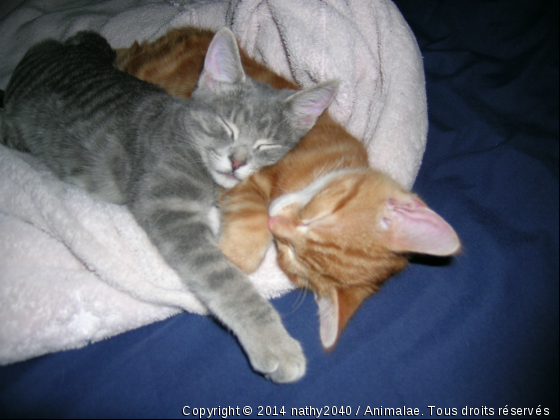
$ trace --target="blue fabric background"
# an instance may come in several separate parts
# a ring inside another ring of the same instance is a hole
[[[465,245],[463,254],[453,259],[416,258],[409,268],[386,284],[382,291],[366,302],[346,329],[336,349],[329,355],[320,346],[315,303],[311,295],[296,291],[274,302],[291,334],[302,343],[308,359],[308,372],[300,383],[281,386],[270,383],[250,369],[247,359],[233,337],[211,319],[186,313],[78,350],[58,353],[0,368],[0,417],[182,417],[183,407],[229,407],[251,406],[255,417],[259,406],[284,407],[288,418],[292,408],[348,406],[362,419],[367,407],[412,407],[425,417],[434,417],[467,407],[498,415],[498,408],[547,408],[552,418],[558,416],[559,348],[559,188],[558,1],[464,1],[402,0],[396,2],[417,37],[425,62],[430,124],[427,152],[414,190],[455,227]]]

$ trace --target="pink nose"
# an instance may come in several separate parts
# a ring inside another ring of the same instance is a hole
[[[273,217],[269,217],[268,224],[269,229],[273,232],[281,227],[286,225],[288,223],[288,219],[285,218],[281,216],[275,216]]]
[[[269,217],[268,222],[268,227],[270,231],[274,234],[282,234],[282,232],[286,233],[291,231],[292,222],[288,219],[284,217],[280,216],[275,216],[273,217]]]
[[[275,223],[276,224],[278,220],[278,216],[274,217],[269,217],[268,222],[268,227],[271,232],[274,228]]]
[[[232,164],[232,170],[234,171],[240,167],[245,165],[245,162],[239,161],[235,159],[232,157],[230,157],[230,160]]]

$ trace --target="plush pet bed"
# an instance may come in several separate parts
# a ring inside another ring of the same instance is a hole
[[[41,1],[25,1],[7,15],[0,26],[6,58],[1,74],[6,80],[26,49],[39,39],[49,36],[62,40],[82,28],[95,29],[104,34],[115,48],[132,44],[135,39],[154,39],[176,26],[197,25],[216,30],[226,25],[233,29],[246,51],[303,86],[334,78],[342,80],[342,87],[330,112],[368,145],[372,164],[391,174],[408,188],[413,184],[425,147],[427,120],[424,75],[421,57],[413,35],[395,6],[390,1],[373,4],[311,1],[297,7],[298,2],[282,0],[263,2],[135,2],[112,0],[78,6],[75,2],[61,2],[56,6],[43,6]],[[97,202],[78,189],[54,179],[34,160],[3,147],[0,151],[0,189],[4,197],[0,225],[5,239],[0,249],[0,319],[0,363],[4,364],[63,349],[74,348],[174,315],[183,310],[204,315],[205,309],[169,268],[124,207]],[[251,279],[265,297],[277,297],[293,287],[276,265],[275,252],[272,246],[265,262]]]
[[[373,163],[411,186],[424,149],[426,104],[419,55],[412,33],[418,41],[425,71],[429,122],[428,142],[413,189],[454,226],[464,243],[464,254],[450,260],[416,258],[408,269],[386,284],[380,293],[367,301],[350,322],[334,352],[326,354],[320,345],[315,304],[311,295],[296,290],[273,300],[292,336],[301,341],[308,360],[308,373],[299,383],[276,386],[253,372],[236,340],[209,317],[196,315],[196,303],[171,277],[121,208],[89,200],[85,194],[54,179],[33,158],[1,148],[0,346],[4,363],[68,347],[77,347],[124,330],[150,324],[74,350],[61,351],[0,368],[0,413],[7,417],[174,417],[202,414],[201,408],[236,408],[227,417],[243,416],[243,406],[272,417],[274,410],[317,417],[318,409],[336,407],[356,417],[371,417],[374,409],[416,409],[425,417],[490,414],[506,416],[525,408],[524,415],[558,415],[558,190],[558,5],[548,1],[443,2],[416,0],[389,2],[295,1],[181,2],[39,0],[0,3],[0,88],[4,88],[15,64],[32,43],[49,36],[62,39],[80,29],[98,29],[118,48],[138,39],[159,37],[169,27],[191,24],[213,28],[229,24],[249,53],[304,85],[337,76],[345,83],[330,112],[367,143]],[[290,286],[267,270],[260,290],[269,297],[284,293]],[[60,331],[70,332],[79,339],[60,345]],[[66,306],[56,319],[41,310]],[[266,50],[280,40],[283,54]],[[95,299],[96,293],[114,300]],[[278,280],[274,289],[264,289]]]

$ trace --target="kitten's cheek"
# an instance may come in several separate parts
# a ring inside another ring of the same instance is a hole
[[[296,258],[292,249],[287,245],[277,241],[278,249],[278,262],[283,271],[287,274],[289,278],[296,287],[308,287],[309,285],[306,279],[308,276],[303,268],[297,263]]]

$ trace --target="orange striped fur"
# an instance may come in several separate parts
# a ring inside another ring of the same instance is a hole
[[[363,145],[325,112],[311,131],[302,139],[301,143],[276,165],[263,169],[235,187],[223,193],[221,202],[222,224],[220,247],[233,262],[249,274],[257,268],[274,236],[277,244],[279,265],[296,285],[314,291],[319,307],[321,322],[321,338],[325,348],[332,348],[349,319],[364,300],[377,291],[383,282],[406,266],[408,251],[450,255],[459,251],[459,241],[453,230],[414,195],[404,190],[390,178],[369,167],[367,153]],[[172,94],[188,98],[195,87],[213,32],[194,28],[173,29],[154,43],[136,43],[128,49],[117,50],[117,67],[138,77],[161,86]],[[338,174],[308,201],[302,205],[292,203],[269,217],[269,207],[274,200],[304,189],[323,176],[332,173]],[[255,80],[268,83],[277,89],[298,87],[241,52],[243,65],[247,74]],[[439,229],[433,241],[410,237],[406,232],[409,220],[427,220]],[[438,248],[436,241],[448,241]]]

